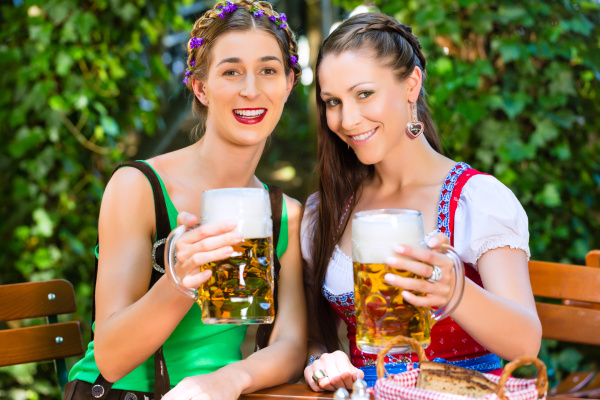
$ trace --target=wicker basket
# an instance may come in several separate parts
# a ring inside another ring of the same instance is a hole
[[[470,382],[476,381],[480,376],[485,377],[492,388],[489,393],[479,397],[475,397],[468,395],[454,394],[441,391],[416,387],[421,369],[425,371],[442,365],[446,368],[451,369],[448,374],[452,375],[453,371],[464,370],[458,367],[428,361],[424,351],[419,342],[410,338],[400,336],[391,340],[379,353],[377,359],[377,374],[378,378],[374,390],[375,400],[465,400],[469,399],[490,400],[530,400],[545,399],[548,387],[547,372],[546,367],[542,361],[533,357],[521,357],[505,365],[501,376],[489,374],[480,374],[474,371],[463,373],[475,377]],[[408,344],[415,350],[420,361],[420,368],[386,377],[387,373],[384,366],[384,359],[388,351],[397,344]],[[534,364],[537,370],[537,379],[516,379],[511,376],[512,372],[520,366]],[[460,382],[458,386],[466,385],[467,380]]]

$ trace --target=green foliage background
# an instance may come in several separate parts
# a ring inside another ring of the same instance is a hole
[[[26,1],[20,6],[2,4],[0,38],[0,147],[1,194],[0,259],[2,284],[64,277],[74,284],[79,308],[75,318],[81,321],[84,341],[88,341],[93,273],[93,253],[99,204],[108,174],[119,161],[136,158],[139,141],[165,130],[165,112],[169,97],[181,90],[180,77],[172,76],[159,58],[164,50],[161,39],[169,32],[186,31],[192,26],[177,13],[180,3],[149,0]],[[598,109],[600,105],[600,7],[598,1],[520,1],[498,0],[376,1],[375,6],[414,28],[428,57],[428,89],[433,112],[448,155],[498,177],[514,191],[529,215],[532,256],[537,259],[582,263],[586,251],[600,247],[600,146]],[[315,128],[309,122],[309,88],[299,85],[260,164],[258,174],[267,181],[279,179],[283,188],[303,201],[314,185],[310,173],[314,164]],[[51,362],[0,368],[0,398],[20,399],[59,398]],[[546,341],[541,354],[556,378],[571,370],[599,367],[597,350]],[[350,9],[359,3],[341,0],[337,3]],[[272,170],[286,172],[274,176]]]

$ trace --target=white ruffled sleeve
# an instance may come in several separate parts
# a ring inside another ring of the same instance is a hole
[[[313,263],[311,255],[311,249],[313,237],[315,230],[316,217],[317,217],[316,209],[318,205],[318,193],[312,193],[307,200],[305,205],[304,214],[302,219],[300,232],[301,248],[301,253],[304,260],[309,271],[313,271]],[[304,276],[306,281],[308,277],[314,275],[305,273]],[[310,284],[311,282],[306,282]]]
[[[475,175],[468,180],[461,193],[455,215],[454,238],[454,247],[463,260],[477,268],[477,261],[486,251],[506,246],[515,249],[522,249],[530,259],[528,221],[525,211],[511,190],[494,177],[489,175]]]

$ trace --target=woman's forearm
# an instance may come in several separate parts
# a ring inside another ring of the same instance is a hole
[[[191,298],[187,298],[177,292],[167,280],[167,276],[163,276],[144,296],[130,305],[120,310],[102,321],[97,321],[95,328],[95,357],[99,370],[106,379],[112,382],[119,380],[145,361],[165,342],[194,303]]]
[[[296,380],[301,377],[304,366],[304,359],[306,352],[306,345],[300,341],[290,337],[279,340],[253,354],[244,360],[229,365],[223,368],[231,371],[236,380],[238,378],[241,385],[241,393],[250,393],[268,387],[270,387]]]
[[[541,324],[536,313],[517,303],[485,290],[470,280],[466,279],[463,297],[459,306],[452,314],[452,318],[479,343],[495,354],[504,359],[511,360],[523,355],[537,356],[541,342]]]

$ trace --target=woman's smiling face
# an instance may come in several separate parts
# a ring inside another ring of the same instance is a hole
[[[194,81],[194,90],[197,98],[208,107],[207,130],[214,129],[229,141],[239,145],[251,145],[263,142],[271,133],[280,119],[284,104],[293,86],[293,72],[286,76],[283,56],[275,38],[267,32],[256,30],[238,32],[229,32],[219,37],[212,48],[208,76],[204,82]]]
[[[328,128],[342,140],[350,145],[361,162],[368,165],[380,162],[400,144],[406,140],[405,130],[410,117],[409,91],[415,82],[412,76],[404,81],[399,81],[393,70],[377,59],[364,52],[346,51],[338,55],[332,54],[326,55],[319,66],[318,75],[320,87],[320,98],[324,102]]]

